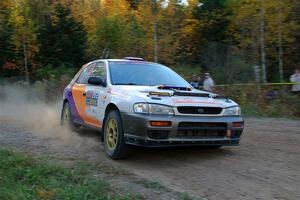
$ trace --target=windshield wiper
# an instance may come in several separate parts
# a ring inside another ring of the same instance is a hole
[[[159,84],[158,89],[166,89],[173,90],[171,89],[180,90],[191,91],[191,88],[187,87],[174,86],[170,85],[160,85]]]

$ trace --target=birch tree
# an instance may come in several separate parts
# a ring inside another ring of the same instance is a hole
[[[13,9],[10,17],[10,21],[14,26],[14,31],[11,37],[11,41],[14,46],[16,51],[18,52],[22,52],[23,56],[23,70],[25,73],[25,78],[28,84],[30,80],[29,75],[29,65],[33,65],[33,58],[38,51],[39,49],[37,43],[37,39],[32,20],[28,17],[28,7],[25,0],[16,0],[13,6]]]

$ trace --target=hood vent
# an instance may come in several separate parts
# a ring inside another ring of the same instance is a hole
[[[176,96],[183,96],[198,97],[210,97],[210,94],[206,93],[199,93],[185,92],[175,91],[173,95]]]

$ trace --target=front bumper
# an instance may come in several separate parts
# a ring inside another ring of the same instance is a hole
[[[125,140],[127,144],[142,146],[153,147],[176,146],[207,146],[211,145],[216,146],[236,146],[239,144],[240,138],[244,128],[244,125],[242,117],[236,116],[200,117],[190,116],[168,116],[150,115],[131,113],[121,113]],[[150,121],[169,121],[173,124],[168,127],[154,127],[150,125]],[[242,124],[239,127],[233,126],[234,122],[238,122]]]

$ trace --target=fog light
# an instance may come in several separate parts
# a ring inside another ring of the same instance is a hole
[[[171,122],[169,121],[150,121],[150,125],[152,126],[159,127],[167,127],[171,126]]]
[[[148,132],[148,137],[152,139],[167,139],[169,134],[169,131],[153,130],[149,131]]]

